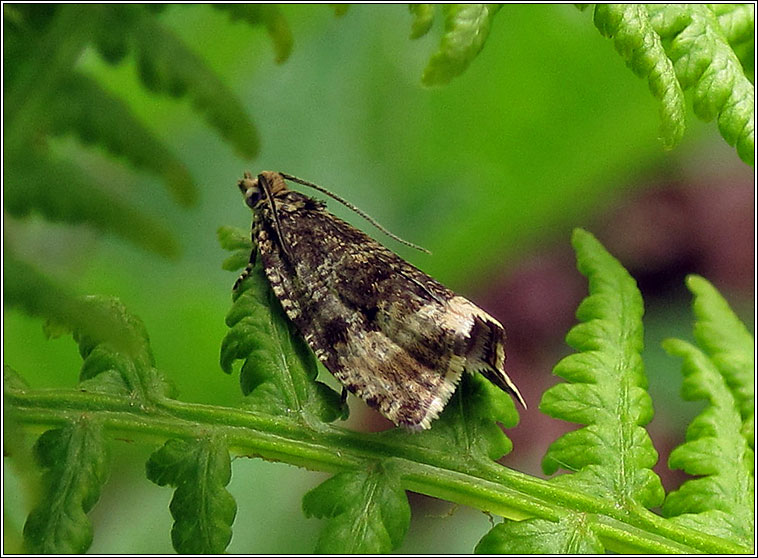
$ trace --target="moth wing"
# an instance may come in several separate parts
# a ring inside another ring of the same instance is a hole
[[[498,386],[520,396],[502,368],[505,357],[502,326],[476,306],[448,289],[363,233],[325,211],[322,206],[306,205],[279,212],[281,228],[292,256],[289,265],[270,223],[258,230],[257,242],[269,282],[286,311],[317,356],[337,379],[350,390],[395,423],[418,428],[428,428],[432,420],[438,416],[454,391],[464,369],[481,372]]]

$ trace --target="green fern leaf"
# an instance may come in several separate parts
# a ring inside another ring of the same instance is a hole
[[[327,518],[328,522],[320,534],[316,549],[316,553],[336,554],[373,553],[385,553],[395,549],[402,543],[410,523],[410,509],[406,495],[396,475],[388,468],[378,465],[369,470],[339,473],[307,493],[303,499],[303,510],[307,517]]]
[[[427,85],[442,85],[447,83],[453,78],[463,73],[468,66],[483,48],[495,15],[501,6],[497,4],[447,4],[442,7],[445,17],[445,30],[439,48],[429,61],[422,78],[423,83]]]
[[[172,257],[178,252],[178,247],[170,231],[160,222],[144,215],[111,193],[98,186],[77,167],[63,160],[53,160],[30,149],[23,154],[17,153],[6,158],[4,199],[5,207],[11,215],[22,217],[36,210],[50,221],[77,224],[87,224],[99,230],[117,235],[153,252]],[[55,185],[65,185],[65,191],[57,190]]]
[[[638,76],[647,78],[651,92],[660,102],[661,130],[664,146],[670,149],[679,143],[683,135],[685,127],[685,105],[683,92],[680,86],[671,60],[667,57],[659,36],[652,27],[644,7],[636,4],[602,4],[595,7],[594,20],[596,26],[604,36],[613,38],[617,50],[624,58],[627,64]]]
[[[240,373],[240,383],[248,405],[253,409],[270,414],[289,416],[310,423],[312,419],[329,422],[347,415],[347,407],[341,401],[339,395],[324,384],[316,381],[317,367],[315,358],[293,324],[287,319],[266,278],[261,266],[257,265],[247,279],[241,283],[235,295],[235,301],[225,320],[230,329],[222,343],[220,361],[222,369],[231,374],[233,361],[240,359],[245,360]]]
[[[436,10],[436,5],[432,4],[409,4],[409,9],[414,18],[411,27],[410,39],[416,39],[422,37],[431,29],[433,23]]]
[[[92,78],[74,72],[62,82],[56,95],[51,101],[47,115],[51,119],[52,133],[60,135],[73,131],[86,143],[96,143],[102,145],[113,155],[126,157],[135,167],[143,168],[161,177],[169,187],[176,200],[185,205],[193,203],[196,197],[195,187],[192,178],[184,164],[171,153],[166,146],[149,132],[134,116],[125,104],[105,91]]]
[[[697,276],[688,276],[687,281],[688,287],[695,296],[693,308],[696,319],[694,335],[698,344],[717,368],[727,383],[739,406],[743,422],[743,435],[752,449],[754,442],[754,381],[755,367],[753,338],[716,289],[706,280]]]
[[[276,63],[282,63],[287,60],[292,50],[293,42],[292,34],[286,20],[278,6],[270,4],[212,4],[215,8],[227,11],[232,20],[239,19],[253,26],[263,24],[266,28],[273,43],[276,54]]]
[[[556,365],[553,373],[569,381],[552,387],[544,393],[540,407],[547,415],[588,426],[562,436],[550,446],[543,461],[543,468],[549,475],[561,467],[576,473],[557,477],[556,481],[615,502],[617,506],[632,509],[638,506],[655,507],[663,500],[663,490],[659,479],[651,469],[658,457],[643,426],[651,420],[653,413],[640,354],[643,344],[642,322],[643,306],[641,296],[634,281],[617,260],[607,253],[595,238],[584,230],[576,229],[572,241],[576,251],[579,270],[588,277],[590,294],[580,305],[576,315],[583,323],[574,327],[567,336],[567,343],[581,352],[566,357]]]
[[[92,524],[86,515],[99,498],[101,487],[107,479],[107,460],[104,443],[99,424],[83,417],[61,428],[45,432],[38,440],[34,448],[35,458],[44,470],[43,481],[43,495],[39,504],[31,512],[24,527],[24,543],[28,552],[32,554],[79,554],[85,552],[92,542],[93,533]]]
[[[688,400],[706,399],[708,407],[694,419],[687,430],[686,442],[672,451],[668,462],[671,468],[681,469],[699,478],[686,481],[680,488],[667,496],[662,509],[663,514],[686,526],[752,546],[754,527],[754,486],[753,469],[754,455],[741,433],[742,421],[736,402],[715,364],[697,348],[677,338],[664,341],[664,347],[669,353],[684,358],[683,373],[685,377],[682,390],[683,397]]]
[[[231,463],[228,449],[224,441],[218,438],[204,438],[193,441],[170,439],[158,450],[152,454],[146,465],[147,477],[153,482],[161,486],[170,485],[176,487],[170,506],[171,514],[175,521],[171,532],[173,545],[177,552],[189,554],[212,553],[222,553],[230,542],[232,534],[231,526],[236,515],[236,504],[231,494],[225,488],[231,479]]]
[[[652,25],[667,45],[666,51],[673,62],[682,89],[694,88],[693,107],[696,115],[706,122],[716,117],[722,137],[731,145],[735,145],[742,160],[749,164],[753,164],[754,146],[754,88],[743,72],[741,62],[731,47],[716,15],[708,6],[697,4],[664,4],[647,6]]]
[[[708,6],[717,17],[719,26],[723,32],[729,44],[733,46],[746,41],[752,41],[754,38],[754,16],[755,4],[709,4]]]
[[[563,555],[600,554],[604,552],[604,546],[589,526],[590,522],[586,514],[576,514],[557,521],[541,519],[533,519],[521,521],[504,521],[489,531],[476,546],[475,552],[481,554],[559,554]]]

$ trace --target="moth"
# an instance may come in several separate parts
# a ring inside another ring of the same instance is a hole
[[[351,208],[378,227],[378,223],[346,201],[311,182],[278,172],[264,171],[255,177],[247,171],[237,184],[254,215],[252,229],[253,248],[249,263],[235,284],[235,290],[252,269],[258,254],[272,289],[286,313],[320,361],[346,388],[397,425],[426,430],[445,407],[464,372],[479,373],[527,407],[518,389],[505,371],[504,328],[497,320],[465,298],[453,292],[359,230],[328,212],[325,203],[288,188],[285,179],[321,191]]]

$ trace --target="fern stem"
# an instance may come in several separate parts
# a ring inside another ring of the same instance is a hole
[[[127,396],[69,390],[33,390],[5,385],[6,416],[27,428],[60,426],[81,415],[95,415],[110,435],[149,443],[161,443],[168,438],[193,439],[213,433],[225,437],[232,451],[241,455],[258,456],[321,471],[338,472],[365,466],[366,462],[391,461],[398,465],[404,488],[499,514],[510,519],[519,520],[534,517],[556,520],[568,514],[590,513],[598,526],[598,532],[610,550],[655,553],[747,553],[751,550],[726,540],[665,523],[663,519],[643,509],[633,513],[615,508],[602,500],[568,490],[556,483],[533,477],[494,463],[472,462],[461,470],[460,461],[442,452],[437,452],[331,426],[315,429],[290,420],[253,413],[245,410],[188,403],[167,399],[140,406]]]

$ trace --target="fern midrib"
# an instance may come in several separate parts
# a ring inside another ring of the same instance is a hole
[[[163,442],[167,438],[194,439],[207,435],[209,429],[227,438],[230,448],[241,455],[255,455],[321,471],[336,472],[365,467],[367,463],[390,459],[397,463],[403,488],[468,505],[515,519],[535,516],[555,520],[567,514],[586,512],[598,514],[604,526],[602,537],[611,551],[631,547],[647,552],[694,553],[748,553],[752,550],[726,540],[673,525],[657,515],[647,512],[631,517],[610,503],[504,467],[492,461],[464,462],[444,452],[378,440],[372,436],[329,426],[317,431],[283,418],[260,415],[245,410],[186,403],[167,399],[157,402],[159,414],[133,406],[128,398],[99,393],[84,393],[71,390],[6,390],[5,394],[8,412],[27,428],[56,426],[69,422],[83,413],[97,417],[104,429],[119,437],[147,442]]]

